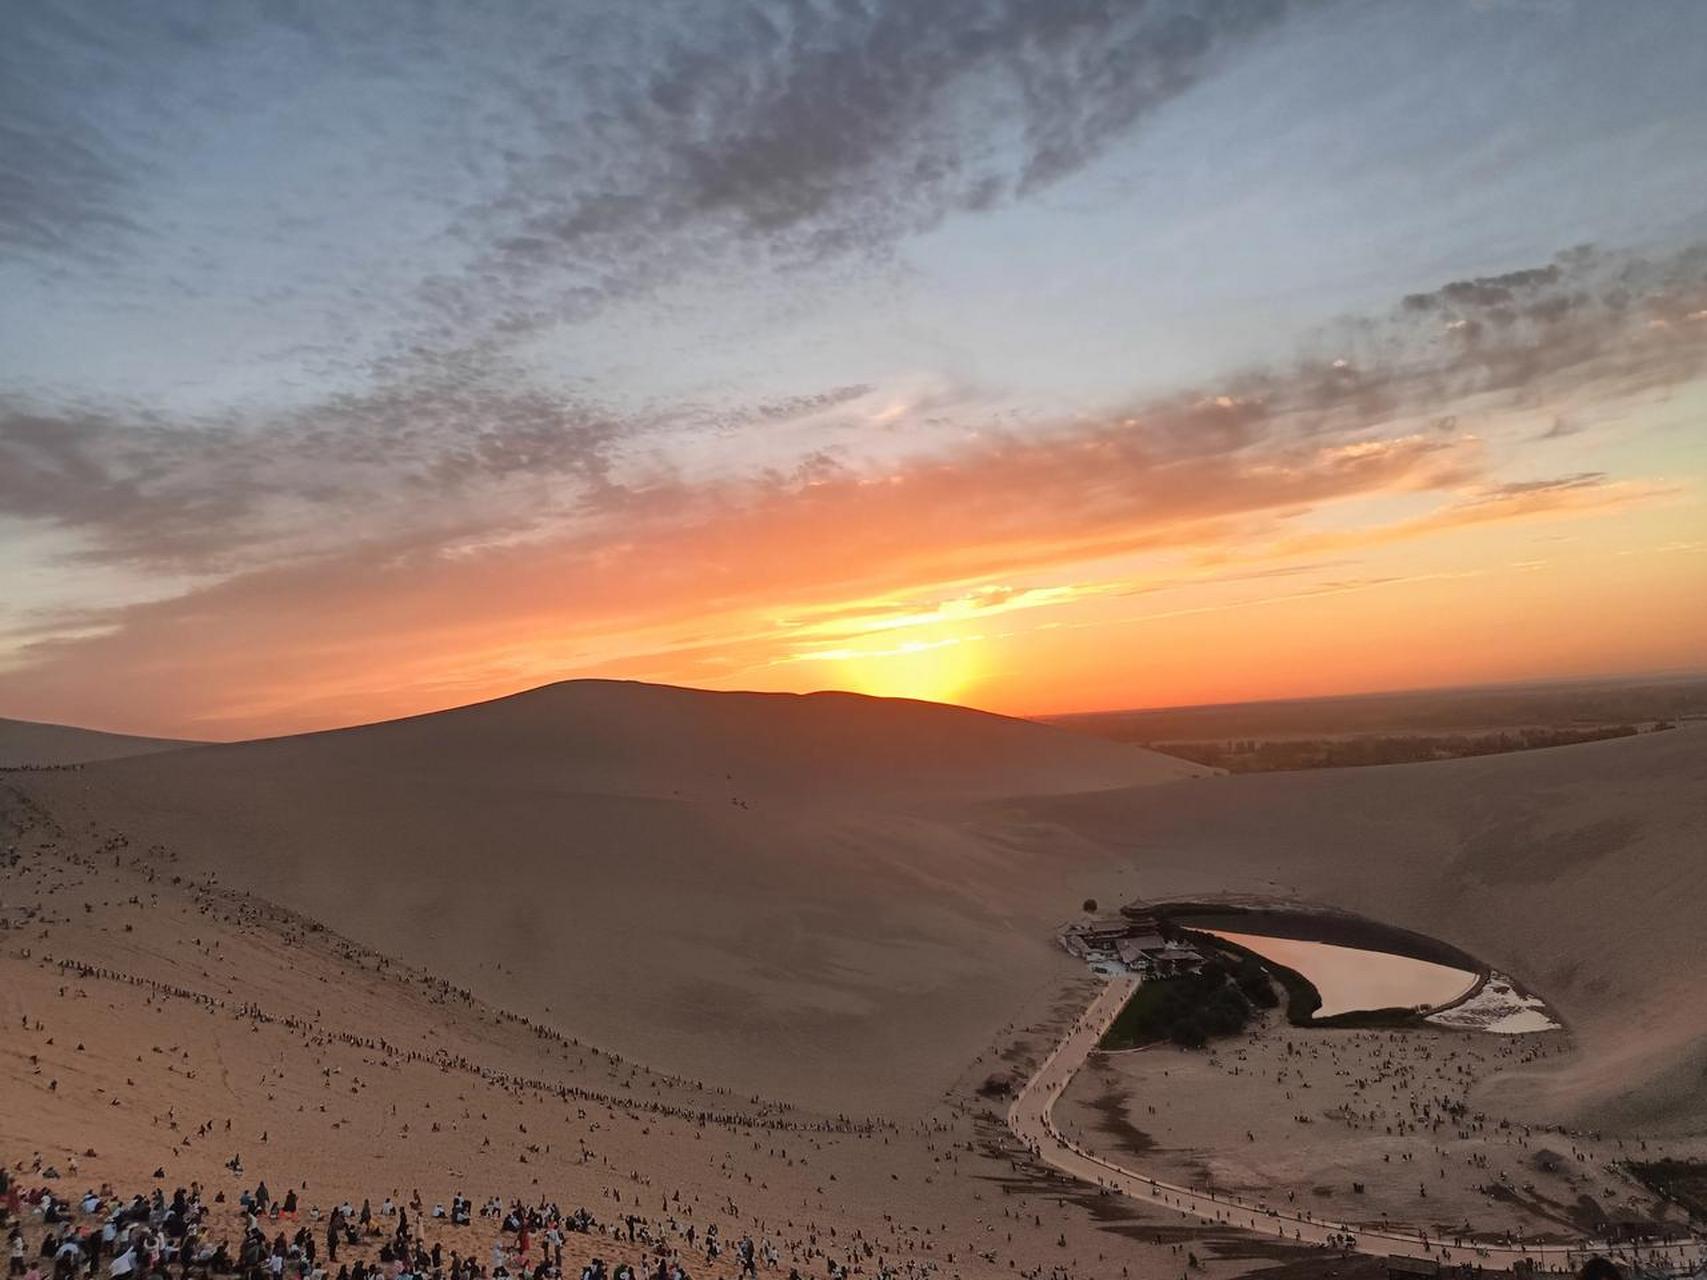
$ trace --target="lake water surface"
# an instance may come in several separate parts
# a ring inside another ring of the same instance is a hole
[[[1320,1016],[1383,1008],[1434,1008],[1460,998],[1476,984],[1479,975],[1465,970],[1393,954],[1304,940],[1241,934],[1217,929],[1205,930],[1306,976],[1321,994]]]

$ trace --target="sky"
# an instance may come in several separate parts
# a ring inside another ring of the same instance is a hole
[[[0,715],[217,740],[305,730],[432,710],[577,676],[767,690],[850,689],[1034,714],[1707,667],[1707,6],[1692,0],[812,0],[145,4],[34,0],[9,10],[0,74]]]

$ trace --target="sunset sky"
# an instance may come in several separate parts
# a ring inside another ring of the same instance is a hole
[[[0,78],[0,715],[213,739],[292,731],[425,711],[578,675],[779,691],[836,688],[950,700],[1018,714],[1707,668],[1707,5],[1696,0],[1281,3],[1267,0],[798,0],[788,3],[33,3],[8,9]]]

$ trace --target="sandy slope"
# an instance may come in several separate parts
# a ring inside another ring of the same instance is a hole
[[[134,1184],[156,1166],[227,1187],[227,1155],[317,1198],[421,1187],[429,1201],[459,1190],[592,1201],[607,1220],[637,1205],[662,1232],[667,1190],[730,1226],[775,1234],[815,1273],[814,1246],[850,1252],[862,1231],[885,1253],[974,1275],[1061,1264],[1074,1274],[1172,1274],[1190,1248],[1219,1277],[1284,1254],[1250,1237],[1068,1189],[1025,1161],[1000,1123],[1005,1104],[972,1093],[988,1075],[1026,1076],[1088,999],[1092,980],[1050,937],[1081,900],[1234,891],[1328,902],[1439,935],[1537,986],[1580,1034],[1580,1047],[1460,1046],[1455,1033],[1430,1033],[1420,1066],[1380,1036],[1290,1052],[1291,1031],[1202,1058],[1143,1054],[1070,1090],[1064,1120],[1095,1147],[1116,1111],[1165,1138],[1176,1173],[1298,1192],[1371,1176],[1341,1127],[1304,1152],[1290,1114],[1296,1085],[1318,1110],[1343,1083],[1344,1054],[1393,1059],[1379,1102],[1405,1116],[1430,1063],[1483,1094],[1490,1117],[1568,1117],[1698,1129],[1704,1105],[1694,1083],[1703,1012],[1699,866],[1707,734],[1690,730],[1523,755],[1350,772],[1217,778],[1135,749],[954,709],[844,697],[774,698],[588,683],[374,727],[0,776],[0,1151],[63,1160],[92,1147],[87,1174]],[[1413,1212],[1404,1134],[1352,1129],[1386,1209]],[[1479,1168],[1452,1166],[1427,1201],[1484,1221]],[[1487,1120],[1502,1168],[1526,1178],[1529,1134]],[[1606,1196],[1604,1161],[1623,1150],[1609,1134],[1582,1186]]]
[[[1108,858],[1093,847],[1022,847],[964,831],[961,816],[975,799],[1158,783],[1206,771],[1138,749],[958,708],[844,695],[717,694],[610,682],[576,682],[450,712],[348,730],[115,762],[70,773],[29,775],[28,787],[65,821],[101,820],[219,876],[502,1002],[641,1059],[736,1086],[856,1113],[928,1107],[1015,1009],[1059,980],[1067,962],[1052,945],[1051,926],[1112,882]]]
[[[1342,907],[1444,938],[1534,987],[1565,1017],[1582,1050],[1565,1061],[1503,1074],[1485,1087],[1489,1103],[1539,1118],[1680,1132],[1707,1128],[1707,949],[1698,942],[1707,896],[1707,729],[1688,727],[1664,733],[1548,750],[1430,764],[1218,778],[1179,788],[1044,800],[1004,811],[1003,818],[1062,826],[1082,839],[1119,847],[1141,868],[1134,888],[1147,897],[1225,893],[1288,896]]]
[[[363,760],[381,753],[389,770],[414,772],[446,762],[501,769],[513,783],[584,793],[714,801],[776,799],[861,808],[1146,785],[1211,772],[1175,758],[1025,721],[942,704],[825,691],[809,695],[716,692],[624,681],[574,680],[452,710],[346,729],[243,744],[237,757],[249,761]]]
[[[324,1210],[343,1198],[447,1203],[454,1193],[587,1207],[600,1221],[595,1235],[569,1237],[566,1275],[596,1254],[611,1263],[643,1260],[622,1227],[628,1214],[703,1280],[735,1280],[734,1253],[707,1261],[703,1234],[715,1224],[729,1245],[743,1232],[780,1247],[780,1274],[825,1275],[827,1257],[872,1276],[887,1266],[903,1277],[1000,1276],[1058,1266],[1075,1276],[1108,1274],[1110,1253],[1139,1276],[1176,1260],[1177,1235],[1112,1236],[1105,1207],[1086,1196],[1062,1204],[1061,1188],[1028,1171],[993,1106],[964,1088],[923,1122],[868,1126],[654,1071],[520,1019],[291,913],[196,875],[164,849],[142,847],[84,817],[66,826],[30,803],[15,773],[0,778],[0,1157],[26,1191],[44,1186],[63,1196],[111,1182],[123,1195],[199,1183],[225,1196],[213,1237],[237,1238],[236,1192],[261,1180]],[[1050,1044],[1090,983],[1081,969],[1040,1006],[1038,1024],[1006,1028],[980,1049],[1021,1067],[1026,1045]],[[1191,1245],[1213,1262],[1205,1280],[1222,1280],[1275,1253],[1225,1234]],[[493,1223],[453,1229],[412,1212],[428,1241],[487,1260]],[[24,1224],[32,1257],[44,1226],[29,1213]],[[240,1154],[241,1175],[224,1165]]]
[[[176,740],[141,737],[46,723],[0,718],[0,768],[64,765],[170,751],[192,744]]]

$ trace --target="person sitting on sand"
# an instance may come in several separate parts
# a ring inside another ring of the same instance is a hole
[[[54,1275],[65,1280],[71,1280],[82,1270],[87,1256],[82,1239],[76,1232],[68,1232],[56,1252],[54,1260]]]

